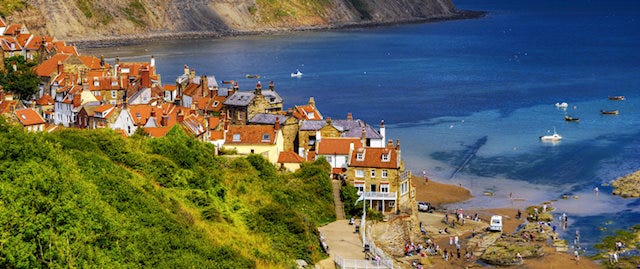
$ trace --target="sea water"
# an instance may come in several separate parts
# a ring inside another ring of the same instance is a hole
[[[83,50],[85,54],[104,55],[112,61],[116,56],[125,61],[149,60],[150,55],[154,55],[163,83],[172,85],[186,64],[198,74],[214,75],[218,81],[237,80],[242,90],[252,90],[257,81],[274,81],[287,106],[305,104],[312,95],[324,117],[345,118],[349,112],[375,126],[384,119],[389,138],[401,140],[402,155],[408,169],[419,175],[424,168],[430,177],[449,183],[461,184],[471,190],[474,197],[461,205],[468,208],[525,206],[553,200],[558,214],[564,212],[569,215],[569,226],[563,233],[570,242],[575,231],[580,229],[582,245],[590,253],[592,244],[616,230],[640,223],[638,199],[623,199],[610,194],[612,189],[606,186],[611,180],[640,169],[640,15],[640,2],[633,0],[502,1],[498,0],[456,0],[457,8],[488,11],[485,17],[477,19],[370,28],[294,33],[271,36],[249,36],[213,39],[157,41],[138,46]],[[555,131],[564,137],[559,143],[540,142],[539,137]],[[621,111],[618,116],[600,115],[600,109]],[[609,95],[625,95],[626,101],[607,101]],[[564,115],[579,117],[581,122],[564,122]],[[555,102],[569,102],[567,110],[555,108]],[[290,76],[297,68],[304,74],[299,79]],[[245,74],[260,74],[260,79],[247,79]],[[599,185],[598,195],[592,190]],[[560,199],[566,193],[570,199]],[[483,196],[488,191],[494,196]]]

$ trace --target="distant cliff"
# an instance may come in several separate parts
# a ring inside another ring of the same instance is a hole
[[[254,0],[26,0],[26,8],[12,13],[6,17],[8,21],[25,23],[32,32],[54,35],[59,39],[71,41],[125,39],[163,36],[174,37],[194,35],[223,35],[273,31],[341,27],[355,25],[382,24],[464,17],[466,13],[458,11],[451,0]]]

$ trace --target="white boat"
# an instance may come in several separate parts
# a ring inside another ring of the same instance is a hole
[[[550,141],[554,142],[559,141],[562,139],[562,136],[556,132],[555,127],[554,129],[554,133],[551,135],[540,136],[540,140],[543,141]]]
[[[555,106],[558,108],[560,108],[564,109],[568,108],[568,103],[564,102],[560,103],[556,103]]]
[[[292,78],[293,77],[301,77],[303,75],[297,68],[296,73],[292,73],[290,74]]]

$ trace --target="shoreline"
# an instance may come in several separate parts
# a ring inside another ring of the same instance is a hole
[[[187,39],[206,39],[210,38],[217,39],[228,37],[268,35],[282,35],[295,32],[352,29],[360,29],[409,24],[415,24],[450,21],[455,20],[478,19],[486,16],[487,12],[483,11],[459,10],[456,13],[449,16],[425,18],[415,18],[384,22],[374,22],[370,21],[328,25],[298,27],[296,28],[286,28],[250,31],[243,31],[233,30],[218,32],[220,31],[193,31],[171,32],[159,32],[147,33],[139,35],[115,36],[98,38],[76,39],[67,39],[67,43],[72,44],[80,49],[101,48],[117,46],[128,46],[144,44],[145,42],[154,41],[180,40]]]

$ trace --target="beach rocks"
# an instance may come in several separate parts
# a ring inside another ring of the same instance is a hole
[[[619,178],[611,184],[614,188],[613,195],[619,195],[626,198],[635,198],[640,197],[640,171],[628,175],[620,178]]]
[[[517,255],[519,252],[522,258],[531,258],[540,257],[544,254],[542,246],[529,242],[524,242],[517,237],[507,236],[500,239],[494,244],[486,249],[480,258],[485,262],[494,265],[507,266],[518,265],[522,264],[522,260]]]

